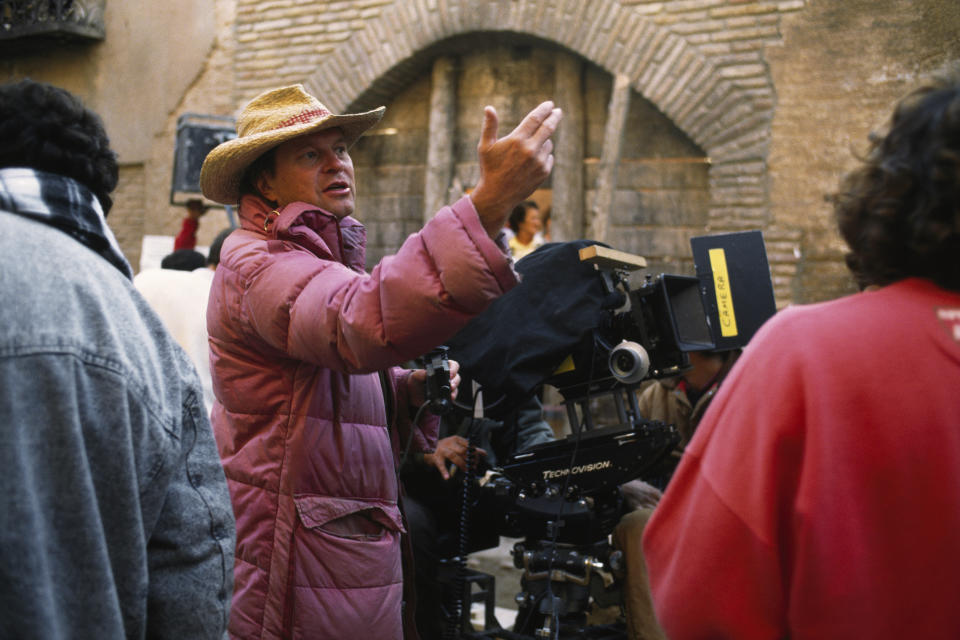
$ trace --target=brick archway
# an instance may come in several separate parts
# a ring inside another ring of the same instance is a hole
[[[575,1],[548,3],[525,0],[404,0],[389,7],[344,42],[304,81],[309,90],[324,97],[334,110],[345,109],[357,102],[384,102],[423,70],[416,58],[433,44],[455,36],[480,32],[510,32],[534,37],[562,46],[617,76],[627,77],[631,87],[668,117],[708,154],[711,160],[710,179],[711,190],[710,225],[713,229],[761,228],[769,224],[767,161],[773,110],[772,89],[766,69],[761,75],[767,85],[763,90],[747,89],[722,73],[713,59],[687,40],[613,0]]]

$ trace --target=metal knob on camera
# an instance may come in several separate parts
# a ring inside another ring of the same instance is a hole
[[[611,350],[608,362],[610,370],[616,379],[625,384],[637,383],[645,379],[650,367],[650,358],[645,348],[636,342],[625,340]]]

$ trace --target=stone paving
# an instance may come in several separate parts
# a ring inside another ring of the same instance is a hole
[[[467,564],[471,568],[495,576],[496,608],[495,614],[499,623],[505,628],[511,628],[517,613],[517,606],[514,598],[521,588],[520,583],[521,571],[514,567],[511,553],[513,546],[518,540],[510,538],[501,537],[499,546],[471,554]],[[482,606],[478,604],[473,607],[472,612],[475,620],[479,623],[482,619]]]

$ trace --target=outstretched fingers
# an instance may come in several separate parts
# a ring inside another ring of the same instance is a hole
[[[500,231],[509,213],[516,204],[524,199],[549,176],[554,164],[552,136],[562,118],[562,111],[551,101],[545,101],[532,110],[508,136],[497,139],[498,117],[493,107],[487,106],[484,111],[484,118],[478,150],[478,158],[480,165],[480,177],[476,186],[470,195],[484,228],[492,239]]]
[[[491,105],[484,108],[484,118],[482,124],[481,133],[478,148],[481,152],[493,146],[497,141],[497,137],[499,121],[496,111]]]
[[[553,144],[551,140],[547,140],[547,141],[540,150],[541,157],[541,161],[543,164],[544,170],[546,175],[549,175],[552,170],[555,160],[555,158],[552,153]]]
[[[545,161],[551,156],[553,149],[553,143],[552,139],[548,139],[538,146],[537,156],[540,161]]]
[[[531,137],[549,116],[554,108],[554,103],[549,100],[541,103],[527,114],[521,121],[514,130],[513,133],[527,137]]]
[[[531,139],[536,145],[540,145],[551,137],[556,130],[562,117],[562,110],[555,107],[553,101],[545,101],[529,112],[511,134]]]

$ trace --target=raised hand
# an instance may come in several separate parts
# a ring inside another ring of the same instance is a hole
[[[204,205],[201,199],[191,199],[186,202],[187,216],[195,220],[199,220],[208,210],[210,206]]]
[[[480,166],[480,180],[470,195],[487,234],[494,238],[503,226],[511,210],[530,195],[548,176],[554,164],[552,136],[562,118],[562,111],[551,101],[546,101],[534,108],[510,134],[498,140],[497,133],[499,122],[495,109],[491,106],[485,107],[483,124],[478,149],[478,158]]]

